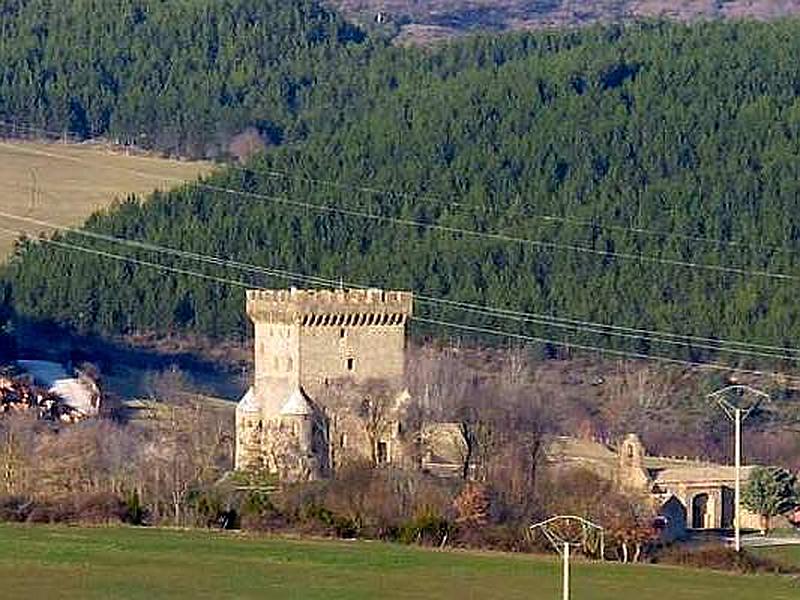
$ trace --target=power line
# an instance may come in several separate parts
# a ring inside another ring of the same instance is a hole
[[[295,174],[273,168],[269,169],[257,169],[251,166],[240,166],[233,163],[226,163],[226,167],[235,170],[263,175],[272,178],[292,179],[339,189],[348,189],[376,195],[391,195],[420,200],[432,200],[452,206],[458,206],[477,213],[480,209],[438,194],[398,191],[385,188],[350,184],[323,178]],[[666,237],[688,241],[713,244],[739,248],[754,248],[752,243],[702,236],[677,233],[640,227],[627,226],[558,215],[535,213],[528,213],[529,218],[549,222],[558,222],[579,227],[598,228],[613,231],[626,232],[658,238]],[[768,244],[757,244],[755,247],[781,253],[795,253],[794,249]],[[52,136],[63,137],[63,132],[26,125],[22,128],[31,131],[38,131]],[[77,139],[84,137],[76,131],[64,130]],[[0,121],[0,125],[10,126],[14,124],[7,121]]]
[[[505,337],[521,340],[553,345],[568,348],[576,348],[581,350],[590,351],[643,360],[653,360],[667,363],[694,367],[700,369],[708,369],[735,372],[746,374],[782,378],[788,381],[796,381],[800,382],[800,378],[785,375],[781,373],[739,368],[715,363],[703,363],[647,354],[609,349],[584,344],[580,344],[498,330],[486,327],[474,326],[415,316],[411,317],[416,321],[444,327],[454,328],[472,332]]]
[[[660,330],[651,330],[590,321],[573,317],[560,317],[553,315],[532,313],[505,308],[487,307],[470,303],[440,298],[438,302],[448,305],[462,307],[466,310],[477,308],[483,308],[492,312],[505,315],[546,319],[566,324],[583,325],[599,328],[603,330],[609,330],[633,333],[642,335],[632,337],[645,337],[649,335],[655,335],[661,337],[681,339],[691,342],[697,342],[754,348],[778,351],[786,351],[800,353],[800,348],[770,345],[719,338],[706,337],[688,334],[682,334]]]
[[[714,363],[702,363],[660,356],[605,348],[583,344],[579,344],[494,329],[414,316],[413,320],[418,322],[514,339],[602,353],[627,358],[656,361],[702,369],[709,369],[747,374],[782,378],[786,381],[800,381],[800,379],[780,373],[746,369]],[[41,242],[70,250],[75,250],[111,259],[156,269],[162,271],[197,277],[243,288],[256,288],[260,287],[244,282],[217,277],[185,269],[181,269],[112,253],[84,247],[79,245],[41,238]],[[0,231],[15,233],[11,230],[0,227]]]
[[[515,243],[553,251],[564,251],[650,263],[682,268],[695,269],[746,276],[751,276],[783,281],[799,281],[800,276],[784,273],[735,267],[621,252],[526,238],[495,232],[487,232],[440,224],[373,213],[331,205],[323,205],[292,199],[282,196],[274,196],[195,181],[191,184],[198,188],[218,193],[235,195],[241,197],[264,200],[277,204],[308,209],[323,213],[338,214],[413,228],[422,228],[453,235],[490,239],[496,241]],[[186,180],[172,176],[159,176],[117,165],[101,165],[105,168],[120,170],[149,178],[156,178],[163,181],[174,181],[187,186]],[[31,151],[35,154],[42,154],[90,165],[92,164],[78,157],[69,157]]]
[[[570,318],[561,318],[550,315],[531,313],[444,299],[417,293],[416,298],[423,303],[446,306],[495,318],[500,318],[600,335],[605,335],[633,339],[646,339],[652,342],[681,346],[687,346],[742,355],[796,361],[799,357],[763,352],[756,349],[800,353],[799,349],[701,337],[651,330],[630,328]],[[66,231],[85,237],[134,247],[144,250],[164,253],[225,267],[306,282],[316,285],[336,286],[337,282],[333,280],[280,269],[251,264],[173,248],[161,245],[107,235],[60,225],[50,222],[0,211],[0,217],[9,218]],[[368,287],[361,285],[348,282],[348,287]],[[731,349],[724,346],[736,346]]]
[[[550,250],[567,251],[586,254],[660,264],[676,267],[706,270],[721,273],[752,276],[785,281],[800,281],[800,276],[763,270],[755,270],[696,262],[605,250],[599,250],[582,246],[530,239],[496,232],[484,232],[458,227],[372,213],[330,205],[321,205],[277,196],[273,196],[196,182],[195,186],[211,191],[270,201],[270,202],[314,210],[319,212],[340,214],[380,222],[385,222],[412,228],[425,228],[443,233],[515,243]]]
[[[525,316],[515,316],[508,314],[504,314],[504,311],[484,310],[477,308],[465,307],[458,310],[476,313],[491,317],[508,319],[520,322],[529,323],[581,332],[640,340],[647,340],[654,343],[673,345],[684,347],[691,347],[746,356],[752,356],[790,361],[799,361],[800,357],[781,354],[776,354],[740,348],[728,348],[720,343],[710,344],[659,337],[653,332],[637,334],[606,330],[601,323],[597,326],[572,324]],[[780,349],[785,351],[790,349]]]
[[[162,271],[196,277],[221,283],[246,288],[259,288],[259,286],[234,280],[209,275],[190,270],[170,266],[143,260],[128,256],[121,255],[96,249],[45,238],[38,238],[37,241],[43,243],[67,249],[74,250],[90,254],[123,262],[127,262],[141,266],[145,266]],[[6,228],[0,227],[0,232],[10,233],[16,235],[20,233]]]
[[[264,170],[249,165],[245,167],[228,162],[227,167],[234,170],[252,173],[272,178],[290,179],[338,189],[351,190],[377,195],[395,196],[419,200],[433,200],[448,207],[456,206],[475,213],[486,211],[483,207],[471,206],[442,195],[425,192],[409,192],[377,187],[351,184],[305,175],[299,175],[273,168]],[[548,222],[555,222],[582,227],[624,232],[658,238],[671,238],[738,248],[752,248],[753,244],[745,242],[659,230],[642,227],[627,226],[565,216],[539,213],[527,213],[527,218]],[[783,253],[795,253],[794,249],[768,244],[757,244],[757,248]]]

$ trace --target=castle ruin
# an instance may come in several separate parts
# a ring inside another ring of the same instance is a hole
[[[262,469],[288,479],[313,479],[329,475],[337,466],[348,460],[369,460],[376,464],[399,463],[404,460],[400,416],[408,396],[403,387],[405,360],[405,328],[413,307],[412,293],[377,289],[291,290],[251,290],[247,292],[247,314],[255,325],[255,361],[254,382],[236,407],[236,469]]]

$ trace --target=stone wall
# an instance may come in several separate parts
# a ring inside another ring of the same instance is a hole
[[[357,403],[353,400],[333,402],[334,390],[348,389],[357,395],[377,381],[398,398],[401,390],[405,361],[405,325],[412,312],[413,302],[411,293],[373,289],[307,290],[255,290],[247,292],[247,313],[254,322],[255,336],[255,377],[252,392],[246,402],[244,397],[237,410],[237,468],[260,463],[273,472],[284,470],[277,463],[292,464],[289,455],[293,453],[292,430],[285,426],[285,403],[292,394],[300,393],[307,399],[315,425],[313,451],[303,460],[312,467],[294,469],[312,472],[315,464],[321,474],[348,460],[370,460],[374,453],[353,410]],[[396,432],[379,441],[381,453],[391,463],[402,459],[402,444]]]

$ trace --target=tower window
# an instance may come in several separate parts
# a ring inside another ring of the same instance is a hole
[[[343,339],[346,338],[346,330],[343,328],[341,328],[339,333],[340,333],[339,337]]]
[[[377,456],[376,456],[378,464],[388,464],[389,460],[388,442],[384,441],[379,441],[377,444]]]
[[[354,358],[351,357],[346,359],[346,366],[348,371],[353,371],[354,369],[355,363]]]

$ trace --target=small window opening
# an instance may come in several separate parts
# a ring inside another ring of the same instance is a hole
[[[377,460],[378,464],[386,464],[389,462],[388,445],[387,441],[379,441],[377,445]]]
[[[339,337],[343,339],[346,337],[346,330],[343,328],[341,328],[339,333],[340,333]]]
[[[347,358],[346,362],[347,370],[349,371],[353,371],[354,369],[354,358],[350,357],[352,358]]]
[[[340,438],[340,448],[345,448],[347,444],[347,437],[345,433],[341,433]]]

